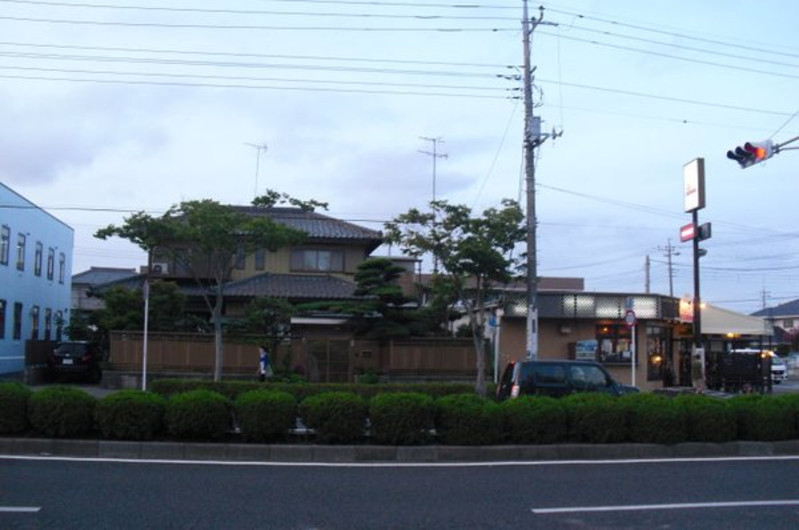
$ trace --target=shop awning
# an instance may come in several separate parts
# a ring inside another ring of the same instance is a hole
[[[731,334],[746,335],[769,336],[773,335],[773,327],[766,322],[763,318],[750,316],[724,309],[708,304],[703,304],[701,311],[701,330],[702,334],[713,335],[722,335]]]

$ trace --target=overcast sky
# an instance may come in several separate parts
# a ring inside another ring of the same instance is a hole
[[[0,180],[76,229],[73,274],[93,266],[138,267],[146,260],[137,248],[125,242],[93,239],[95,230],[140,209],[156,215],[182,200],[211,198],[224,203],[247,204],[267,188],[330,203],[328,214],[374,228],[412,207],[424,207],[433,193],[433,142],[421,138],[436,138],[436,197],[482,210],[508,198],[524,200],[522,158],[523,107],[517,79],[523,59],[521,27],[522,1],[449,2],[427,1],[114,0],[0,1]],[[650,291],[669,295],[668,249],[673,246],[673,292],[677,296],[693,292],[690,243],[680,243],[679,228],[691,220],[683,207],[683,166],[697,156],[706,159],[707,207],[699,212],[700,221],[714,225],[701,275],[703,300],[746,313],[799,297],[799,238],[797,212],[799,154],[787,150],[761,165],[742,170],[725,156],[734,145],[771,138],[778,144],[799,135],[799,43],[799,3],[794,1],[670,0],[545,1],[544,22],[532,35],[532,62],[536,67],[535,113],[544,119],[544,130],[564,133],[540,147],[536,167],[539,267],[541,276],[583,276],[590,291],[645,292],[645,260],[650,256]],[[538,3],[531,3],[531,15],[539,15]]]

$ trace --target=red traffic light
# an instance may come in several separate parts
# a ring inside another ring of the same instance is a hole
[[[771,157],[775,152],[772,140],[766,140],[762,142],[746,142],[743,147],[738,146],[733,150],[727,151],[727,158],[737,161],[741,168],[746,168],[750,166],[763,161]]]

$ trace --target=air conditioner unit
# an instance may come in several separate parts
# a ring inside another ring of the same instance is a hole
[[[151,271],[153,273],[151,274],[164,275],[168,274],[168,263],[164,262],[153,262]]]

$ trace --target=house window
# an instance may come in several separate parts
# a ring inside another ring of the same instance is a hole
[[[36,243],[35,250],[34,273],[35,275],[40,277],[42,272],[43,251],[43,247],[42,243],[37,241]]]
[[[6,319],[6,312],[7,302],[4,300],[0,300],[0,339],[5,339]]]
[[[64,328],[63,312],[59,309],[56,313],[55,321],[56,327],[56,332],[55,341],[62,341],[63,326]]]
[[[255,263],[255,269],[261,271],[265,269],[265,261],[266,251],[263,247],[258,249],[256,249],[254,257]]]
[[[787,319],[783,320],[783,328],[786,329],[790,329],[794,328],[794,320],[792,319]]]
[[[20,233],[18,234],[17,249],[16,266],[17,270],[24,271],[25,265],[25,257],[26,237],[24,234]]]
[[[48,248],[47,269],[47,280],[53,280],[54,275],[54,271],[55,251],[53,248]]]
[[[15,302],[14,305],[13,335],[13,340],[20,340],[22,336],[22,317],[23,305],[19,302]]]
[[[63,284],[65,280],[66,266],[66,258],[64,253],[59,253],[59,283]]]
[[[52,310],[49,308],[45,308],[45,323],[44,340],[48,341],[51,340],[52,326]]]
[[[38,306],[33,306],[31,310],[31,340],[38,340],[39,336],[39,315],[40,311]]]
[[[626,324],[600,324],[596,326],[596,336],[598,343],[598,358],[600,362],[609,363],[622,363],[627,364],[631,363],[632,355],[632,343],[631,330]]]
[[[4,265],[8,265],[9,260],[10,244],[10,227],[4,224],[0,230],[0,264]]]
[[[246,265],[246,255],[245,251],[243,247],[239,246],[236,250],[235,261],[235,268],[238,270],[244,270]]]
[[[313,271],[340,272],[344,270],[343,251],[327,250],[299,249],[292,251],[291,258],[291,269],[294,271]]]

